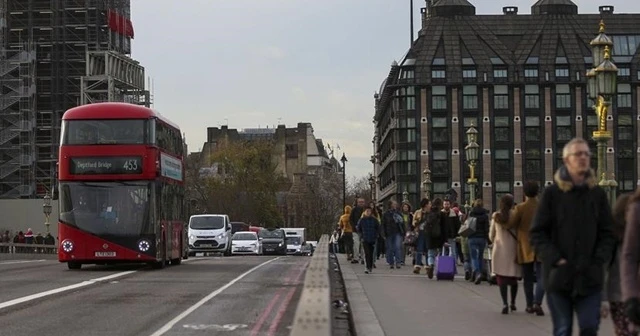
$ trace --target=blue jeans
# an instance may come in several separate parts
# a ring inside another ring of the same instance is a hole
[[[399,264],[402,260],[402,235],[398,233],[398,234],[391,235],[386,237],[386,257],[388,265],[394,265]]]
[[[598,332],[600,322],[601,292],[597,292],[585,297],[574,298],[563,293],[557,292],[547,293],[547,300],[553,323],[553,336],[572,336],[573,313],[576,313],[581,336],[596,336]]]
[[[476,274],[481,274],[483,267],[484,252],[486,248],[487,242],[485,238],[472,237],[474,238],[468,238],[471,263],[473,272]]]
[[[457,255],[458,251],[457,250],[457,246],[456,242],[454,238],[451,238],[447,240],[447,242],[449,245],[449,256],[452,256],[457,263]]]
[[[427,251],[426,236],[424,231],[419,231],[418,233],[418,237],[416,241],[416,245],[415,250],[416,248],[415,259],[415,265],[418,266],[424,266],[423,263],[423,257],[426,253]]]
[[[536,284],[534,292],[534,304],[541,305],[545,294],[545,291],[543,285],[542,263],[540,262],[535,262],[534,265],[535,270],[536,274]]]

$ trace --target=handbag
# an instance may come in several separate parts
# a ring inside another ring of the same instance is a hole
[[[409,246],[415,246],[417,241],[418,235],[417,233],[413,231],[410,231],[406,233],[404,239],[404,245]]]
[[[462,237],[467,237],[476,232],[477,224],[477,218],[475,217],[468,217],[466,221],[464,223],[460,228],[458,232],[458,234]]]

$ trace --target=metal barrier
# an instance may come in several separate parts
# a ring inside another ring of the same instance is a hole
[[[57,254],[57,245],[34,244],[14,243],[0,243],[0,254]]]
[[[297,336],[301,335],[310,336],[330,336],[332,332],[331,303],[331,288],[329,274],[329,235],[323,235],[318,242],[316,249],[312,257],[306,272],[302,294],[296,312],[290,335]]]

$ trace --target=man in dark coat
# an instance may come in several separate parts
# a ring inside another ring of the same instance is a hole
[[[600,321],[600,312],[604,275],[604,266],[610,259],[614,248],[615,240],[612,230],[613,221],[610,207],[605,191],[598,186],[595,174],[590,168],[590,158],[591,154],[587,141],[576,137],[565,145],[563,152],[564,165],[555,173],[554,184],[544,190],[530,233],[531,242],[542,261],[544,282],[549,307],[552,317],[554,335],[572,335],[572,316],[576,313],[581,335],[597,335]]]

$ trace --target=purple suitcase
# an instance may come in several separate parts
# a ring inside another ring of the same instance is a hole
[[[441,255],[436,256],[435,266],[436,280],[454,280],[455,275],[456,271],[456,260],[451,256]]]

